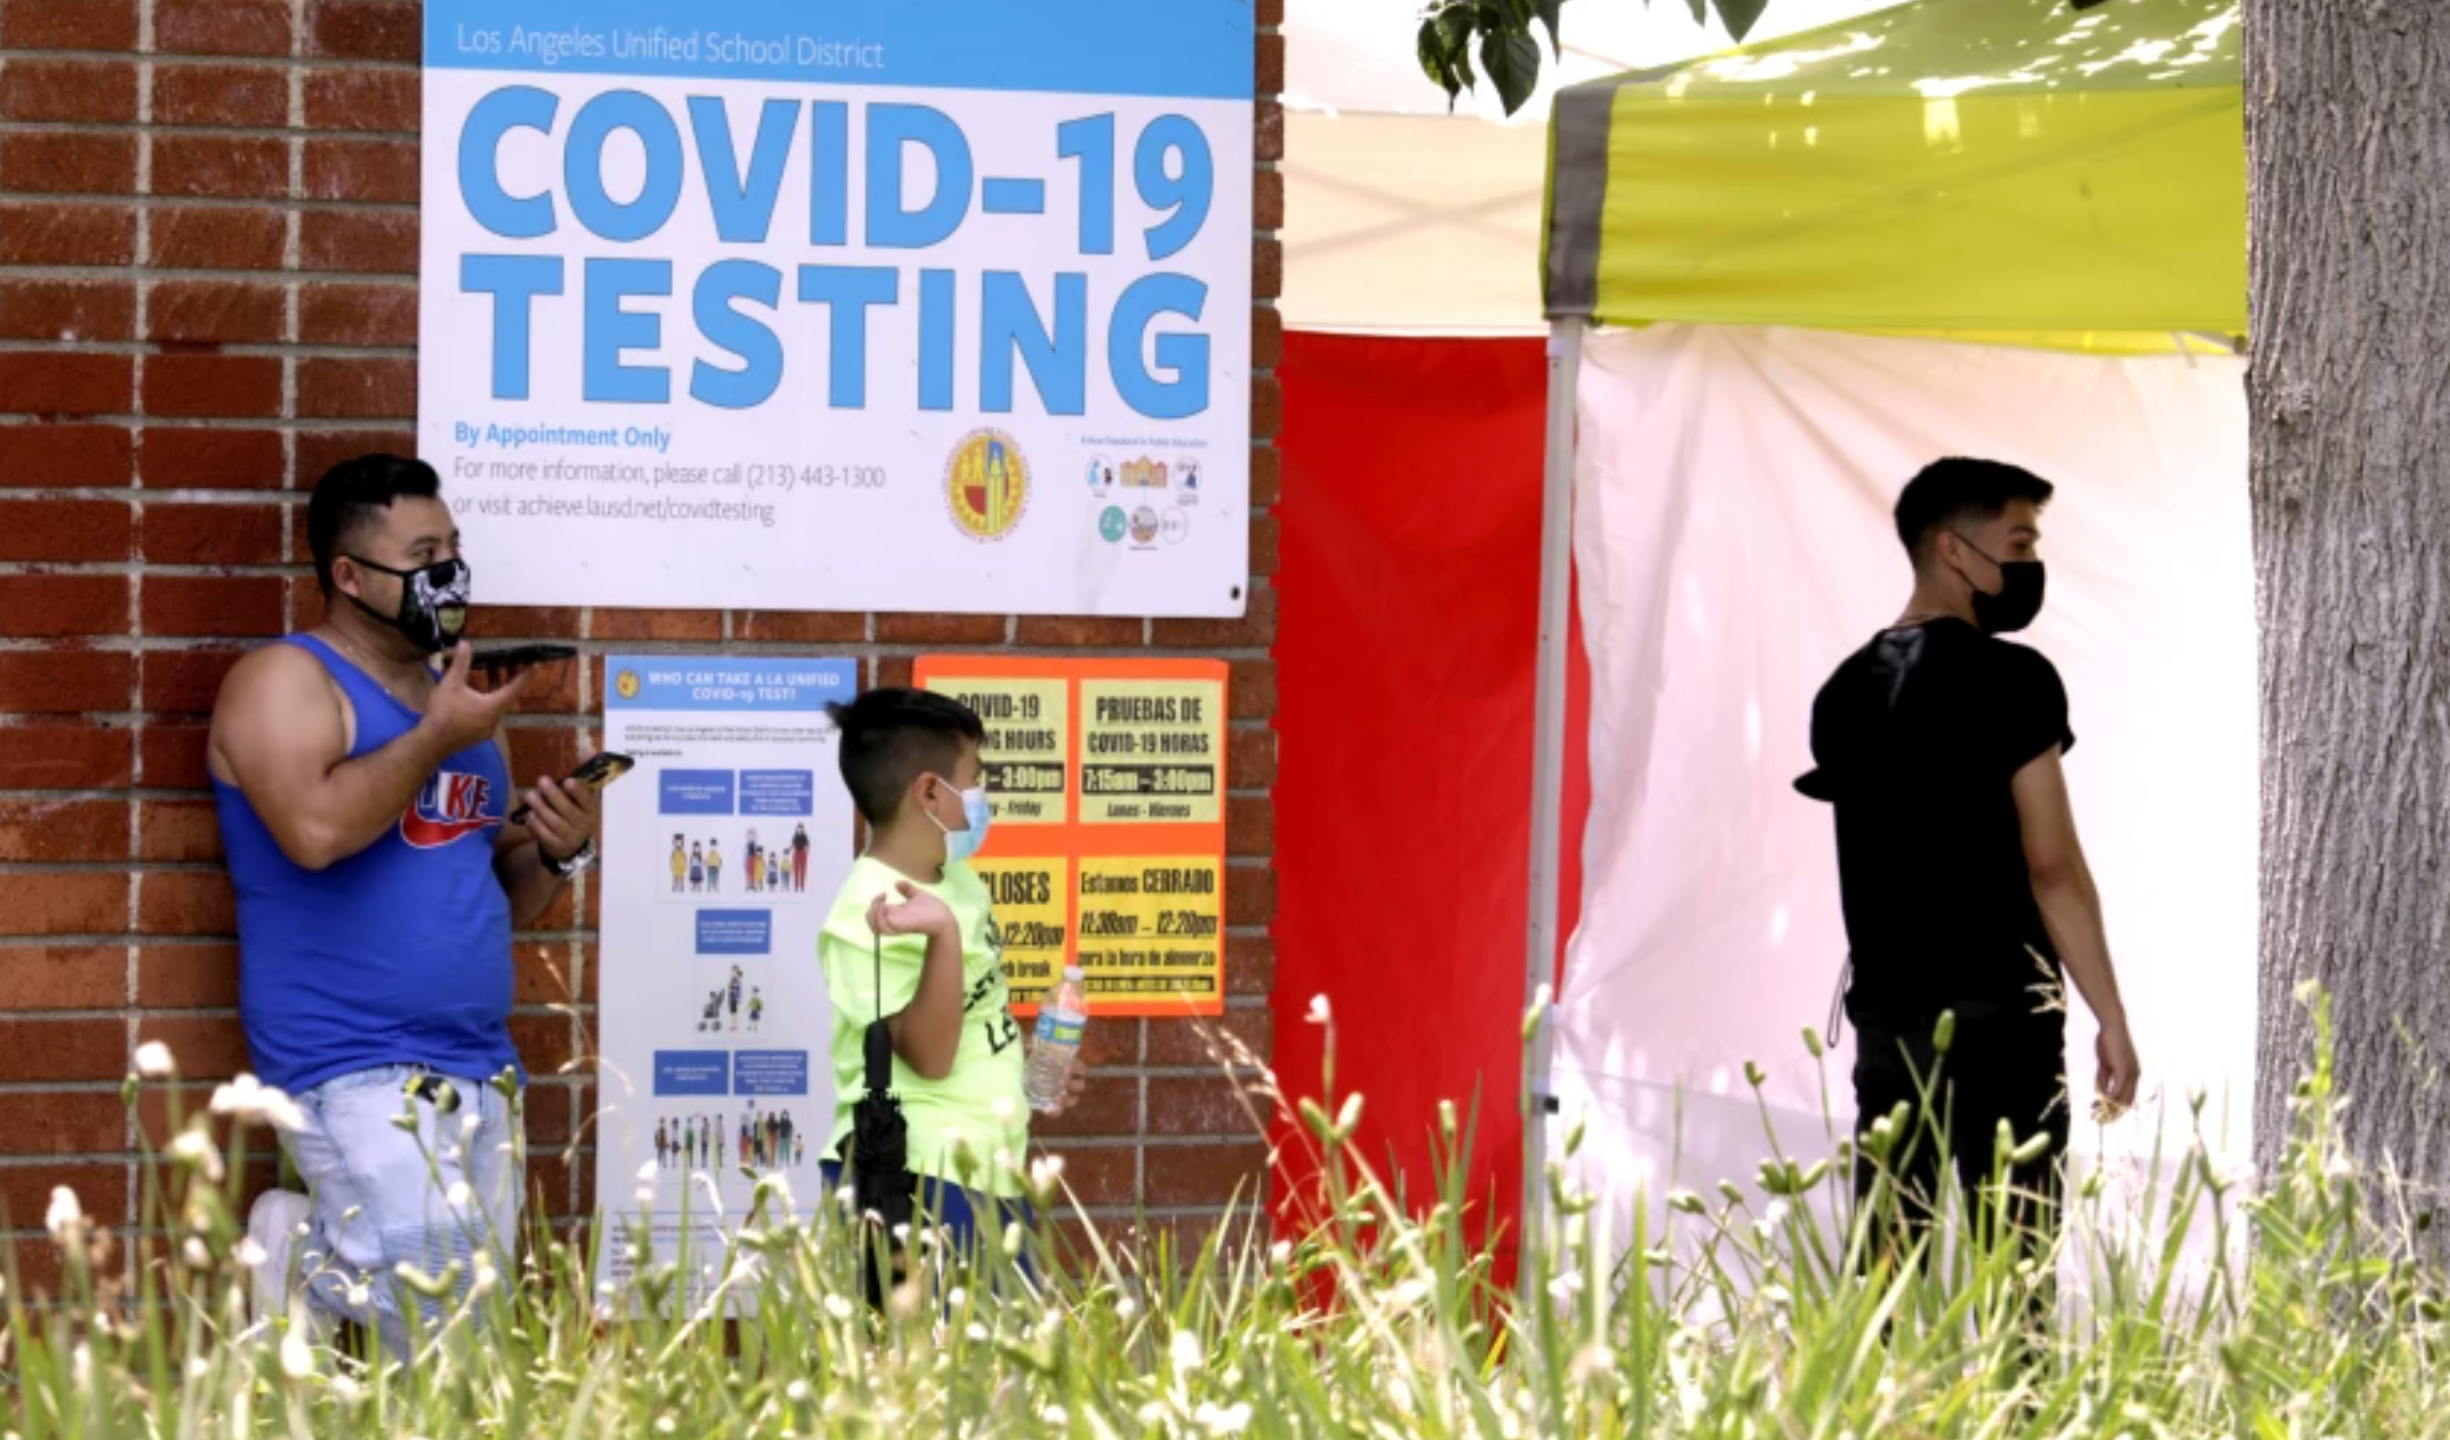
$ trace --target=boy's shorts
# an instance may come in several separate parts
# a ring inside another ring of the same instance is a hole
[[[956,1253],[967,1254],[981,1244],[1000,1244],[1006,1225],[1020,1223],[1025,1233],[1034,1231],[1035,1209],[1027,1200],[1001,1198],[924,1176],[920,1180],[920,1210],[930,1215]],[[845,1182],[844,1168],[839,1160],[822,1160],[820,1167],[827,1195],[839,1194]],[[1025,1278],[1035,1279],[1036,1274],[1028,1244],[1014,1262]],[[981,1215],[993,1229],[982,1230]]]

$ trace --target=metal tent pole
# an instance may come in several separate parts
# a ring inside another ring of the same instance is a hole
[[[1553,984],[1556,975],[1569,627],[1573,568],[1571,543],[1578,377],[1586,324],[1579,317],[1552,320],[1549,340],[1546,433],[1543,486],[1541,576],[1528,908],[1523,993],[1526,1013]],[[1529,1277],[1544,1237],[1547,1199],[1545,1178],[1553,1025],[1544,1017],[1530,1038],[1525,1074],[1523,1180],[1518,1277]]]

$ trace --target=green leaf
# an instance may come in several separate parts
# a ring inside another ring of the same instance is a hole
[[[1708,18],[1708,0],[1686,0],[1695,25],[1706,25]]]
[[[1447,93],[1451,104],[1460,94],[1461,82],[1449,58],[1445,39],[1437,19],[1433,17],[1423,19],[1418,33],[1416,50],[1418,61],[1425,75]]]
[[[1562,59],[1561,36],[1561,11],[1564,0],[1534,0],[1534,8],[1537,19],[1548,31],[1553,55],[1558,59]]]
[[[1537,42],[1527,33],[1507,33],[1492,31],[1483,37],[1481,51],[1482,66],[1497,89],[1505,112],[1512,115],[1528,101],[1536,87],[1541,60]]]
[[[1721,21],[1735,40],[1743,42],[1766,8],[1768,0],[1711,0]],[[1699,0],[1695,0],[1695,9],[1699,10]]]

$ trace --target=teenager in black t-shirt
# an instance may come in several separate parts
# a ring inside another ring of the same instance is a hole
[[[1896,507],[1897,531],[1914,565],[1914,596],[1900,620],[1843,663],[1816,697],[1810,733],[1816,767],[1797,788],[1835,808],[1842,901],[1851,950],[1845,1007],[1857,1030],[1856,1095],[1860,1129],[1919,1097],[1916,1076],[1941,1083],[1949,1148],[1969,1201],[1989,1183],[2000,1121],[2022,1142],[2047,1134],[2047,1153],[2010,1174],[2012,1192],[2047,1203],[2013,1213],[2038,1236],[2056,1224],[2059,1172],[2070,1125],[2065,1091],[2064,980],[2071,980],[2100,1021],[2098,1095],[2113,1113],[2134,1101],[2139,1067],[2105,940],[2098,896],[2077,838],[2060,759],[2075,741],[2058,672],[2041,654],[1995,637],[2030,625],[2044,598],[2038,522],[2053,487],[2017,467],[1954,458],[1931,465],[1908,485]],[[1909,1194],[1936,1195],[1935,1141],[1917,1114],[1912,1152],[1890,1164]],[[1933,1048],[1941,1013],[1955,1014],[1954,1043],[1943,1059]],[[1857,1193],[1869,1194],[1877,1170],[1858,1159]]]

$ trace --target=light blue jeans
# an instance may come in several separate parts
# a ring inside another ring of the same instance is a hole
[[[513,1259],[524,1197],[524,1138],[518,1105],[485,1080],[451,1078],[457,1109],[444,1113],[432,1100],[407,1091],[426,1071],[395,1065],[340,1076],[297,1097],[307,1125],[283,1142],[310,1195],[309,1233],[291,1250],[296,1274],[311,1307],[325,1317],[371,1327],[388,1353],[404,1360],[410,1357],[409,1306],[416,1307],[419,1328],[429,1339],[456,1305],[454,1296],[425,1297],[396,1279],[403,1262],[438,1278],[456,1261],[456,1293],[466,1293],[478,1249],[490,1250],[504,1286],[518,1281]]]

